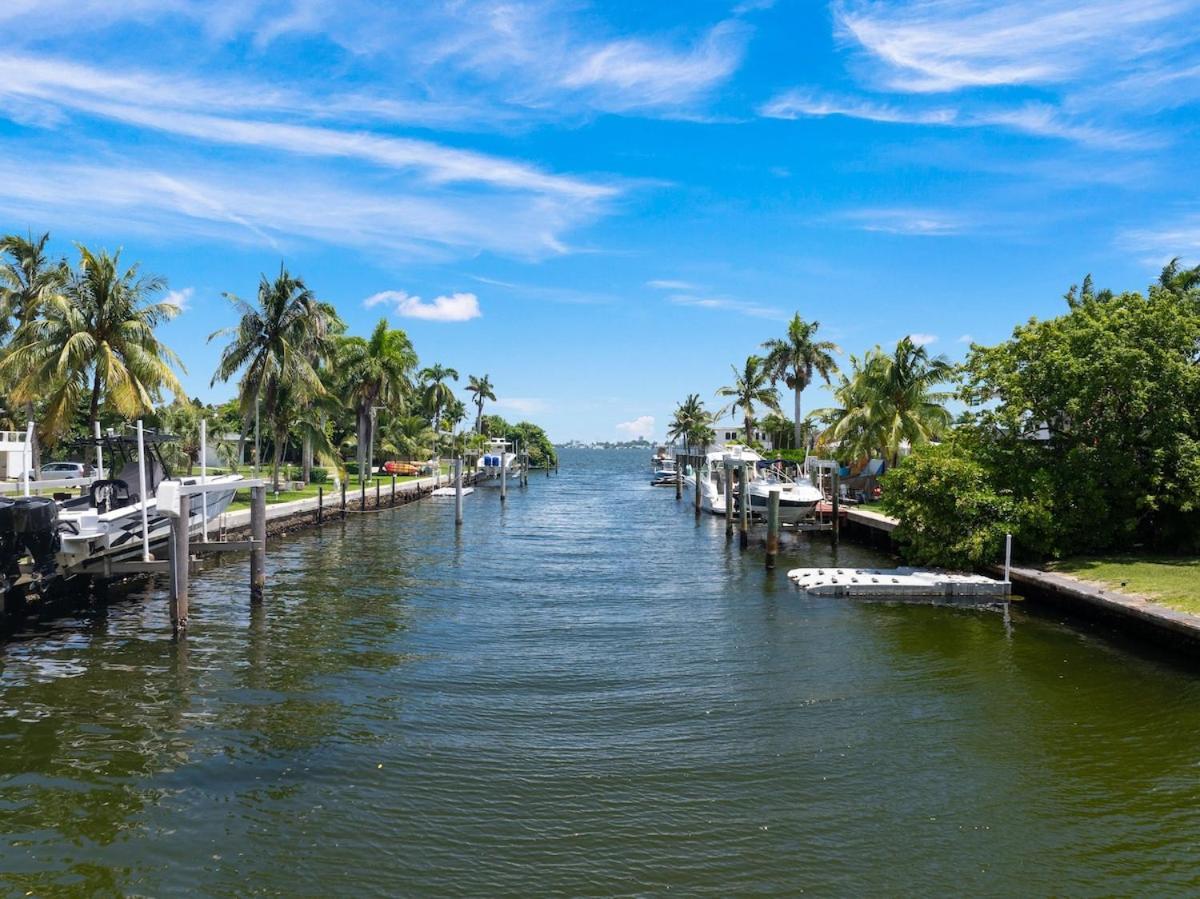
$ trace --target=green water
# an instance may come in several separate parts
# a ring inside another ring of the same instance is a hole
[[[194,582],[191,634],[173,644],[162,595],[155,590],[30,629],[0,649],[0,885],[11,894],[569,895],[734,894],[1184,894],[1200,889],[1200,677],[1174,659],[1111,641],[1105,633],[1032,614],[801,598],[785,581],[786,566],[831,562],[828,541],[799,542],[773,577],[763,571],[761,553],[728,547],[716,519],[695,520],[668,490],[651,490],[646,453],[567,453],[558,478],[536,477],[502,509],[493,490],[468,498],[466,527],[456,536],[449,506],[429,501],[289,538],[271,546],[268,601],[250,608],[245,563],[231,561]],[[869,551],[843,545],[840,563],[882,561]]]

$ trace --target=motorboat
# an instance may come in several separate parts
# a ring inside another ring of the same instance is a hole
[[[734,509],[740,511],[740,489],[737,483],[726,484],[726,462],[749,467],[747,491],[750,515],[766,517],[768,511],[771,491],[778,490],[780,494],[780,522],[794,524],[811,518],[823,496],[807,477],[793,479],[784,474],[782,460],[769,462],[753,449],[739,444],[728,444],[723,448],[706,454],[704,463],[697,473],[689,467],[684,478],[688,490],[695,490],[697,478],[700,482],[701,510],[717,515],[725,515],[725,494],[727,489],[733,489]]]
[[[191,504],[189,522],[192,531],[223,513],[233,500],[241,474],[201,475],[172,478],[160,451],[163,444],[176,438],[150,433],[141,438],[145,452],[133,460],[139,438],[111,434],[78,442],[97,451],[98,471],[104,475],[103,456],[119,473],[114,477],[99,476],[81,488],[79,497],[54,498],[39,496],[0,497],[0,562],[6,584],[11,585],[22,575],[22,561],[34,580],[98,570],[106,559],[130,558],[167,539],[172,521],[166,512],[158,510],[157,491],[162,483],[174,481],[181,487],[200,484],[229,485],[229,490],[207,490],[203,499]]]
[[[666,445],[657,445],[652,456],[651,463],[652,470],[656,472],[662,468],[663,464],[669,462],[674,464],[674,458],[670,452],[670,447]]]
[[[667,458],[662,460],[656,468],[651,482],[651,486],[672,486],[676,483],[677,477],[677,468],[675,460],[671,458]]]
[[[486,451],[480,456],[476,466],[476,484],[482,486],[496,486],[500,484],[502,470],[506,480],[513,482],[520,477],[522,465],[519,455],[512,451],[512,445],[508,440],[494,439],[488,442]]]

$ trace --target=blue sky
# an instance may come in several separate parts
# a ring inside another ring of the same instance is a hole
[[[218,349],[204,338],[233,319],[221,291],[252,297],[259,275],[287,264],[362,333],[382,315],[409,332],[425,364],[438,361],[496,382],[501,415],[540,421],[556,439],[660,436],[676,402],[692,391],[710,399],[740,361],[798,310],[850,353],[911,334],[956,359],[970,340],[997,342],[1027,317],[1057,314],[1064,290],[1088,272],[1113,289],[1143,289],[1168,257],[1200,258],[1200,205],[1195,176],[1200,74],[1200,1],[1186,0],[820,2],[795,0],[673,4],[538,2],[367,3],[362,0],[122,0],[7,0],[0,20],[0,231],[50,230],[61,253],[74,241],[115,248],[166,278],[185,311],[163,333],[187,364],[186,388],[205,399],[226,399],[233,387],[208,385]],[[804,398],[809,409],[826,401],[815,387]]]

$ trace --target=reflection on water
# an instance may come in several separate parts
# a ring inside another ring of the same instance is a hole
[[[427,502],[299,535],[271,545],[267,602],[249,605],[245,563],[230,561],[193,582],[191,635],[174,644],[163,596],[153,584],[139,595],[22,633],[0,651],[0,880],[11,892],[237,894],[261,892],[474,894],[714,892],[1153,892],[1194,890],[1200,693],[1194,674],[1046,620],[984,611],[801,598],[784,579],[787,566],[882,563],[875,552],[844,543],[835,561],[825,537],[788,545],[778,571],[765,573],[760,548],[743,553],[725,541],[721,523],[650,487],[646,453],[566,453],[559,478],[534,478],[501,509],[494,489],[467,498],[465,527],[455,534],[451,505]]]

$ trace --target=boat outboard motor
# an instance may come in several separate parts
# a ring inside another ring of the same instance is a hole
[[[58,530],[58,506],[52,499],[45,497],[19,497],[13,500],[14,530],[21,544],[33,560],[34,571],[39,574],[52,575],[56,568],[55,553],[59,550],[60,540]]]
[[[14,513],[14,500],[8,497],[0,497],[0,575],[14,578],[19,575],[19,561],[24,551],[20,540],[15,530]]]

